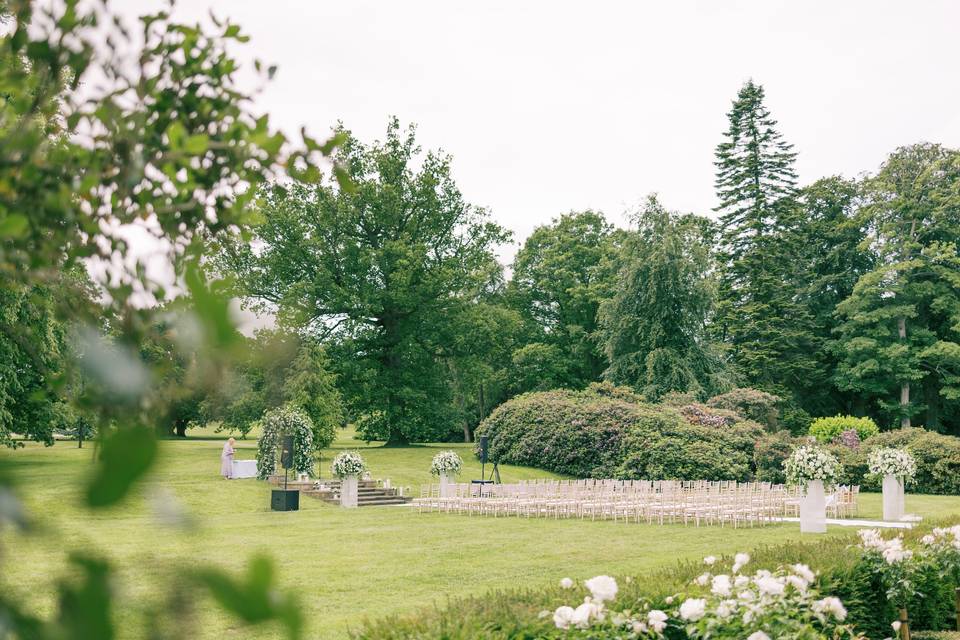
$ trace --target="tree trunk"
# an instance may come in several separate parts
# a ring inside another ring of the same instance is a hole
[[[464,442],[468,443],[472,441],[472,434],[468,420],[464,418],[462,426],[464,437]]]
[[[187,421],[178,421],[175,425],[175,434],[177,437],[184,438],[186,437]]]
[[[907,428],[911,427],[911,420],[909,412],[910,398],[910,381],[904,381],[901,383],[900,404],[902,414],[901,421],[901,428]],[[898,334],[901,341],[906,340],[906,319],[902,317],[898,319]]]
[[[396,447],[409,445],[410,441],[399,429],[391,426],[388,439],[384,445],[388,447]]]

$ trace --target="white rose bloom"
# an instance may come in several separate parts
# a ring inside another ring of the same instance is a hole
[[[653,631],[657,633],[662,633],[665,628],[668,617],[666,613],[660,610],[651,610],[648,614],[648,624]]]
[[[679,610],[680,618],[693,622],[697,621],[704,617],[706,610],[706,601],[703,599],[695,599],[691,598],[684,601],[681,605]]]
[[[601,575],[590,579],[585,582],[586,587],[589,589],[594,599],[599,602],[603,602],[609,600],[613,600],[616,596],[618,591],[618,587],[614,578],[605,575]]]
[[[762,631],[757,631],[750,635],[746,640],[770,640],[770,638],[767,634]]]
[[[806,591],[808,586],[808,582],[803,578],[799,576],[795,575],[791,575],[786,578],[788,584],[792,585],[797,591],[802,593]]]
[[[753,601],[756,597],[753,591],[749,590],[744,590],[739,593],[738,596],[742,601],[748,602]]]
[[[560,586],[565,589],[569,589],[573,587],[574,583],[572,579],[568,577],[566,577],[560,580]]]
[[[934,545],[936,538],[932,535],[928,534],[921,538],[921,543],[927,546]]]
[[[894,621],[891,625],[895,633],[898,633],[901,627],[902,623],[898,620],[899,621]]]
[[[592,602],[584,602],[573,611],[570,622],[575,626],[581,629],[588,628],[592,619],[602,618],[600,611],[600,607],[596,604]]]
[[[749,563],[750,559],[749,554],[741,552],[736,554],[734,560],[734,564],[732,568],[732,573],[738,573],[742,567]]]
[[[574,610],[571,606],[562,606],[557,608],[553,615],[554,622],[557,628],[562,629],[568,629],[571,624]]]
[[[729,576],[725,575],[717,575],[712,580],[711,592],[715,595],[725,597],[729,597],[732,592],[732,584]]]
[[[716,608],[716,614],[719,618],[724,619],[728,618],[733,615],[734,610],[731,604],[727,601],[722,601]]]
[[[812,606],[813,610],[819,613],[828,613],[841,622],[847,617],[847,610],[839,599],[832,596],[830,596],[814,602]]]
[[[716,557],[711,555],[712,556],[709,556],[705,557],[703,561],[705,565],[710,566],[714,565],[716,562]]]
[[[913,552],[909,550],[904,550],[898,545],[894,546],[890,546],[882,552],[884,560],[889,564],[895,564],[912,558]]]
[[[643,622],[639,621],[635,621],[632,626],[633,632],[637,634],[643,634],[647,632],[647,626]]]
[[[668,604],[668,605],[673,603],[675,598],[673,597],[675,596],[669,596],[665,598],[665,603]]]
[[[808,584],[814,582],[816,577],[814,573],[808,565],[802,564],[797,564],[792,567],[795,574],[799,576],[805,580]]]
[[[785,590],[785,586],[783,582],[773,577],[765,576],[757,579],[756,584],[761,594],[778,596],[783,594]]]
[[[711,577],[709,573],[704,573],[697,577],[694,582],[700,586],[705,586],[710,582]]]
[[[750,581],[747,576],[738,575],[734,581],[734,585],[737,589],[747,585]]]

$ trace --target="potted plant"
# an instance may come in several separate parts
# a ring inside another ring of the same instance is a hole
[[[825,485],[835,485],[841,469],[838,459],[827,451],[817,446],[804,445],[797,448],[784,462],[784,467],[788,484],[803,487],[804,492],[800,502],[800,525],[802,533],[826,533],[826,510]]]
[[[331,465],[332,474],[340,479],[340,504],[344,507],[353,508],[358,506],[358,485],[359,477],[366,469],[365,462],[358,452],[351,451],[338,453]]]
[[[870,453],[868,457],[868,468],[871,475],[882,477],[883,505],[883,520],[888,521],[898,521],[903,518],[905,510],[905,503],[904,484],[907,479],[913,479],[917,469],[915,460],[906,450],[893,448],[880,448]]]
[[[462,468],[463,462],[460,456],[455,451],[443,451],[436,454],[433,458],[431,465],[431,473],[439,477],[440,485],[440,497],[449,497],[452,488],[455,483],[455,476],[460,474]]]

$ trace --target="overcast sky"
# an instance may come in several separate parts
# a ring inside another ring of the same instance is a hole
[[[831,173],[852,176],[875,169],[896,146],[926,140],[960,147],[960,1],[701,2],[403,1],[181,0],[175,14],[191,21],[204,17],[209,9],[242,25],[253,40],[239,54],[279,65],[279,73],[259,99],[259,106],[291,133],[303,125],[319,136],[339,119],[365,140],[382,136],[389,114],[417,124],[424,148],[441,148],[453,155],[455,178],[470,202],[485,207],[520,240],[558,214],[574,209],[597,208],[618,224],[626,224],[622,213],[656,191],[669,208],[708,214],[713,206],[713,152],[726,126],[725,114],[742,83],[751,77],[766,88],[767,103],[786,138],[799,151],[798,170],[803,183]],[[127,0],[113,5],[133,15],[165,6],[154,0]]]

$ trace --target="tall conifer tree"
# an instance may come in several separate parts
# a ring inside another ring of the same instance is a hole
[[[798,233],[799,212],[794,164],[796,154],[776,128],[776,122],[764,104],[764,89],[750,80],[742,87],[728,115],[729,126],[723,142],[716,149],[716,189],[721,226],[720,245],[720,292],[716,326],[720,337],[730,345],[733,362],[746,383],[793,397],[816,366],[809,357],[811,336],[807,314],[800,302],[800,274],[796,258],[800,250]]]

